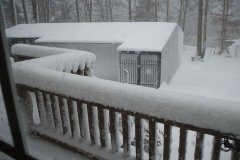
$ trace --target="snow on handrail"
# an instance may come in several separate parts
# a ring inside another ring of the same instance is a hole
[[[16,83],[39,89],[45,91],[63,95],[85,101],[92,102],[124,110],[143,114],[179,123],[192,125],[199,128],[210,129],[226,134],[240,135],[240,129],[239,125],[240,119],[239,112],[240,114],[240,104],[236,102],[226,101],[180,93],[157,90],[145,87],[127,84],[105,80],[79,76],[50,69],[49,67],[44,67],[34,62],[45,61],[40,59],[38,60],[34,60],[30,63],[27,61],[13,64],[13,68],[14,78]]]
[[[36,58],[48,56],[53,55],[65,53],[70,53],[68,52],[75,53],[90,53],[88,52],[77,50],[61,48],[51,47],[35,45],[21,44],[15,44],[11,47],[11,51],[12,55],[19,56],[32,57]]]
[[[89,52],[77,50],[73,50],[61,48],[48,47],[31,45],[21,44],[15,44],[11,49],[13,55],[23,56],[28,57],[42,57],[40,58],[33,59],[26,61],[19,62],[16,64],[17,66],[24,65],[39,68],[47,68],[52,70],[68,72],[77,72],[78,69],[83,70],[86,68],[92,70],[94,64],[96,59],[95,55]]]

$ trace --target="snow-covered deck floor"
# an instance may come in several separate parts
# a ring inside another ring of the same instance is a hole
[[[225,55],[214,55],[214,49],[207,49],[207,51],[204,62],[200,61],[191,61],[191,57],[195,55],[196,51],[196,47],[185,46],[183,53],[182,63],[176,73],[172,80],[167,84],[163,84],[159,89],[171,90],[197,95],[225,100],[240,102],[240,56],[237,57],[233,56],[227,59]]]

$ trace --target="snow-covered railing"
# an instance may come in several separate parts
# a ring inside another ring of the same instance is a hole
[[[194,159],[202,159],[204,135],[212,135],[214,138],[211,159],[219,159],[221,151],[220,148],[222,137],[235,138],[240,135],[240,129],[239,125],[240,119],[239,113],[240,113],[239,103],[189,95],[185,94],[158,90],[144,87],[76,75],[63,72],[58,67],[67,68],[67,60],[62,67],[60,63],[53,68],[48,65],[47,58],[57,57],[62,55],[56,55],[22,62],[14,63],[13,68],[14,78],[17,85],[24,93],[30,92],[31,101],[38,109],[40,120],[39,124],[35,124],[33,128],[33,133],[71,149],[94,159],[113,159],[119,158],[142,159],[148,154],[150,160],[163,156],[164,160],[170,159],[171,145],[171,128],[176,127],[180,128],[179,152],[178,158],[182,160],[186,157],[187,131],[193,131],[197,132]],[[163,143],[163,151],[159,153],[159,124],[164,125],[160,130],[164,130]],[[236,160],[240,156],[234,151],[231,160]],[[148,149],[144,148],[147,139]],[[144,136],[148,133],[148,138]]]
[[[59,54],[68,53],[77,53],[75,54],[90,53],[88,52],[77,50],[61,48],[52,47],[42,46],[35,45],[21,44],[14,44],[11,48],[11,53],[15,60],[15,61],[19,61],[36,58],[42,57]]]

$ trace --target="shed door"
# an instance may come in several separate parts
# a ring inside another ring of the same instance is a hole
[[[140,81],[140,85],[148,87],[157,88],[158,88],[158,77],[159,72],[158,67],[158,57],[157,55],[145,54],[141,54],[140,57],[140,64],[141,70],[140,77],[141,75]]]
[[[137,54],[121,53],[120,56],[120,82],[133,84],[137,84]]]
[[[134,84],[145,86],[147,87],[158,88],[160,83],[160,67],[158,59],[158,55],[156,53],[154,54],[147,53],[141,54],[137,54],[133,52],[121,52],[120,55],[120,82]]]

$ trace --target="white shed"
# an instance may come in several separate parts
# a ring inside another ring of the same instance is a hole
[[[95,54],[97,59],[94,70],[96,76],[106,79],[125,82],[158,88],[163,81],[168,82],[174,74],[180,63],[180,55],[182,51],[183,41],[183,33],[180,27],[175,23],[151,22],[115,22],[111,23],[49,23],[27,24],[21,24],[7,29],[6,34],[11,43],[25,42],[40,45],[83,50],[91,52]]]

